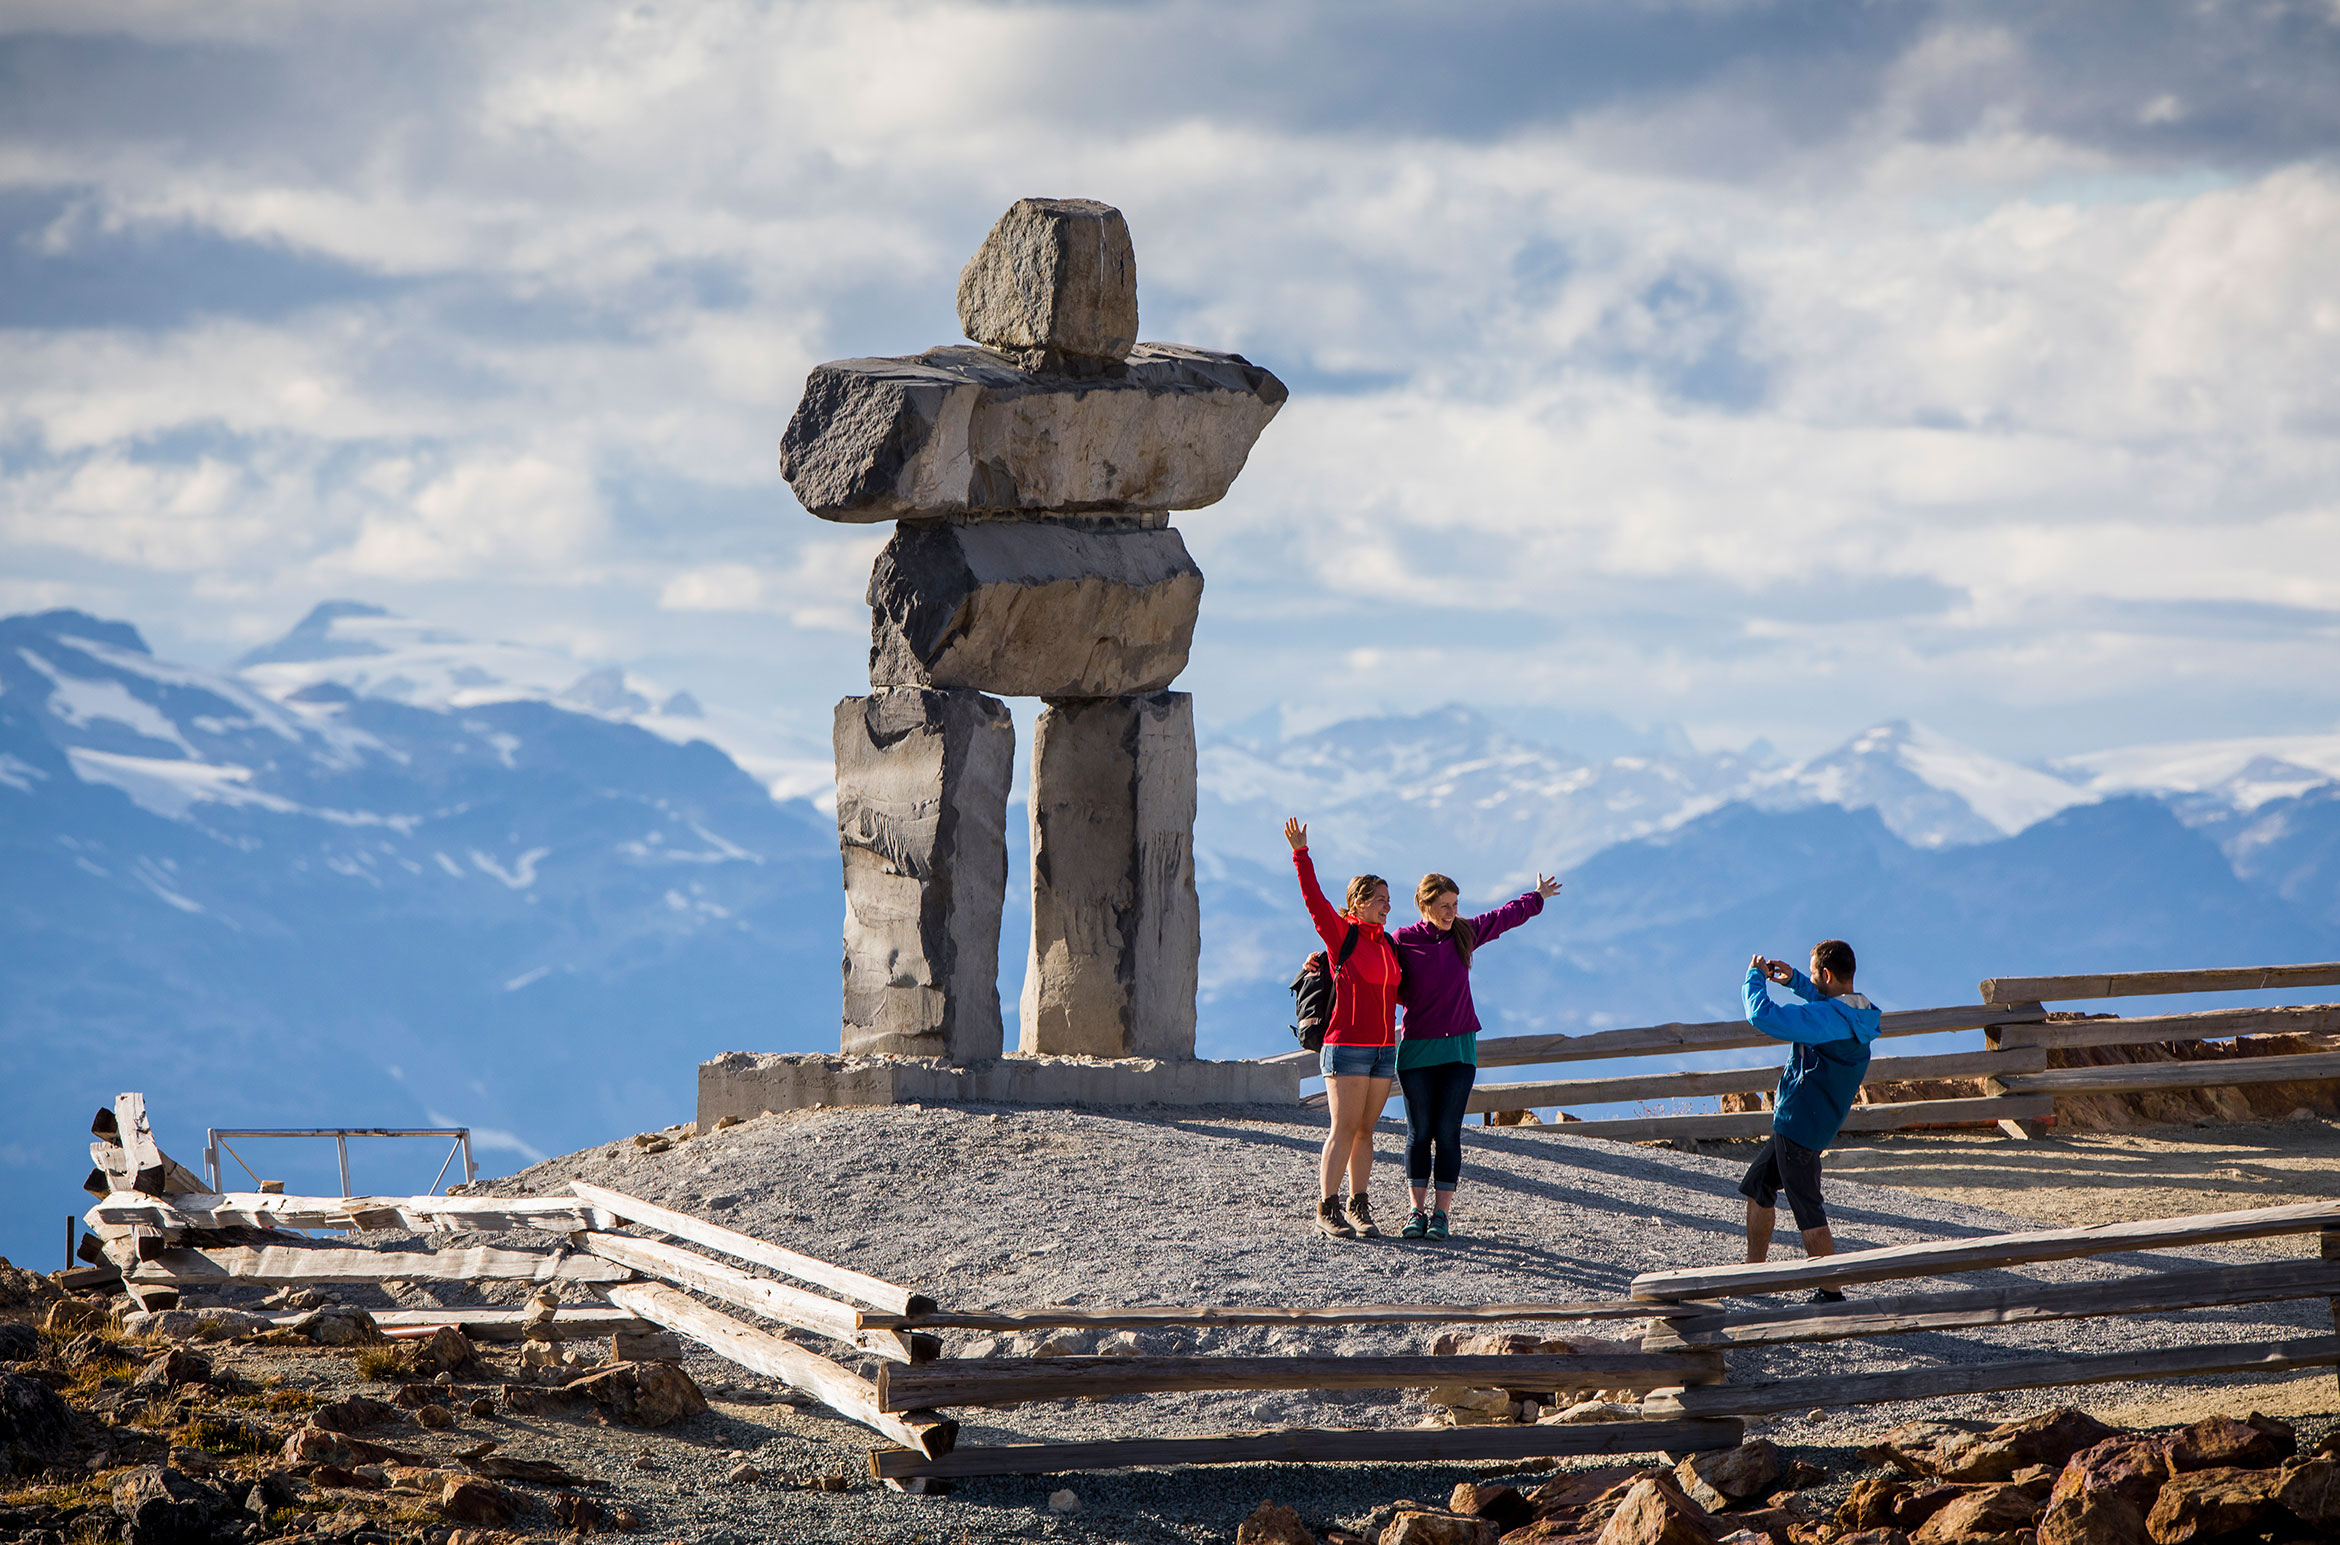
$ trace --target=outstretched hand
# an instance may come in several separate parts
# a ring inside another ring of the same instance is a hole
[[[1287,818],[1284,827],[1284,834],[1289,845],[1295,852],[1307,848],[1307,827],[1296,818]]]
[[[1541,898],[1548,899],[1557,894],[1562,888],[1562,884],[1555,878],[1543,876],[1539,873],[1534,892]]]

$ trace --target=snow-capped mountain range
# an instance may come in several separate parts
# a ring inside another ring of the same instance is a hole
[[[1452,705],[1422,715],[1351,721],[1275,744],[1223,739],[1201,750],[1202,833],[1205,847],[1238,851],[1290,812],[1312,815],[1312,840],[1343,864],[1370,865],[1397,833],[1434,835],[1450,871],[1502,888],[1529,881],[1537,871],[1559,872],[1616,843],[1659,835],[1735,802],[1780,812],[1816,806],[1875,811],[1887,829],[1914,848],[1939,849],[2001,840],[2075,806],[2138,793],[2177,802],[2194,825],[2219,824],[2340,780],[2340,734],[2142,747],[2078,756],[2035,767],[2003,759],[1904,720],[1873,726],[1819,757],[1789,762],[1764,749],[1700,753],[1676,737],[1677,748],[1590,759],[1509,734],[1484,710]]]
[[[459,709],[512,701],[537,701],[639,728],[679,745],[698,739],[712,743],[765,784],[776,799],[826,795],[833,780],[827,747],[790,736],[764,717],[718,705],[704,706],[688,691],[664,686],[620,665],[585,663],[555,648],[473,639],[446,628],[416,622],[359,601],[322,602],[284,636],[241,657],[235,675],[252,689],[275,701],[284,702],[319,684],[330,683],[361,696],[426,708]]]
[[[0,1159],[12,1173],[0,1253],[49,1251],[55,1212],[72,1209],[88,1110],[142,1082],[182,1159],[200,1148],[202,1126],[472,1125],[492,1166],[688,1117],[696,1062],[725,1049],[833,1050],[841,906],[825,750],[612,662],[488,642],[342,601],[223,672],[157,660],[131,625],[67,611],[0,619]],[[1455,874],[1474,906],[1557,870],[1568,887],[1544,917],[1481,957],[1482,1014],[1507,1029],[1571,1029],[1727,1014],[1749,949],[1785,953],[1829,932],[1859,931],[1865,989],[1894,1008],[1966,999],[1984,974],[2340,957],[2340,734],[2139,748],[2023,767],[1906,723],[1873,727],[1819,758],[1698,749],[1662,729],[1582,756],[1537,738],[1528,715],[1450,705],[1424,714],[1358,719],[1299,735],[1205,734],[1197,840],[1205,925],[1200,1050],[1252,1056],[1286,1048],[1284,983],[1310,944],[1278,828],[1301,814],[1329,875],[1371,868],[1403,894],[1425,869]],[[1011,893],[1001,975],[1010,1020],[1021,981],[1025,906]]]
[[[1424,714],[1353,720],[1287,739],[1207,738],[1201,753],[1202,845],[1234,853],[1253,846],[1253,831],[1296,810],[1315,813],[1319,847],[1365,861],[1397,831],[1434,832],[1456,867],[1495,884],[1567,867],[1615,843],[1665,832],[1733,802],[1781,811],[1816,805],[1875,810],[1894,835],[1921,849],[1995,841],[2076,805],[2129,793],[2179,800],[2198,825],[2239,816],[2340,780],[2340,733],[2154,745],[2083,754],[2040,766],[2019,765],[1905,721],[1875,725],[1821,756],[1790,762],[1763,748],[1700,752],[1678,733],[1650,735],[1651,749],[1591,758],[1506,729],[1487,711],[1451,704]],[[97,658],[231,693],[251,722],[285,734],[296,721],[332,739],[331,718],[312,709],[340,695],[444,712],[531,701],[642,730],[677,745],[706,741],[758,779],[777,801],[804,798],[826,808],[833,790],[825,748],[775,727],[768,718],[710,704],[616,664],[587,662],[548,647],[479,640],[355,601],[323,602],[283,637],[246,654],[229,674],[166,666],[139,651],[84,639]],[[155,813],[177,816],[193,803],[266,803],[242,767],[207,757],[119,683],[50,673],[52,712],[75,728],[109,722],[178,753],[158,758],[80,747],[71,754],[82,779],[116,785]]]

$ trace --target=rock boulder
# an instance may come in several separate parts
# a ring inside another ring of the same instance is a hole
[[[113,1481],[113,1505],[122,1522],[125,1545],[211,1545],[216,1521],[232,1506],[223,1495],[167,1465],[146,1465],[124,1473]]]
[[[2212,1468],[2262,1468],[2277,1464],[2297,1451],[2296,1435],[2290,1424],[2253,1412],[2247,1419],[2212,1415],[2170,1434],[2165,1443],[2171,1469],[2180,1473]]]
[[[1645,1479],[1634,1482],[1597,1537],[1597,1545],[1711,1545],[1726,1531],[1666,1479]]]
[[[846,896],[843,968],[844,1052],[942,1057],[961,1062],[1000,1056],[1004,1040],[997,988],[1000,929],[1006,879],[1006,806],[1013,755],[1013,726],[1005,704],[974,691],[891,688],[841,701],[835,714],[836,800]]]
[[[1126,221],[1119,210],[1091,199],[1020,199],[1000,218],[962,272],[957,293],[957,312],[967,338],[1010,353],[1034,368],[1080,368],[1078,361],[1110,363],[1126,359],[1137,339],[1138,315],[1134,250]]]
[[[61,1456],[71,1447],[73,1432],[71,1411],[62,1398],[45,1384],[20,1374],[0,1374],[0,1474],[11,1474],[18,1468]]]
[[[1160,691],[1187,665],[1204,579],[1177,532],[1168,528],[1101,530],[1039,520],[904,523],[877,559],[867,593],[874,620],[869,676],[873,687],[910,686],[966,688],[1012,696],[1111,697]]]
[[[1181,692],[1146,696],[1052,701],[1037,719],[1031,756],[1032,945],[1021,1004],[1021,1049],[1028,1054],[1193,1058],[1200,933],[1193,849],[1197,780],[1192,699]]]
[[[2040,1512],[2040,1500],[2030,1488],[2011,1484],[1987,1484],[1963,1488],[1910,1535],[1915,1545],[2015,1545],[2015,1536],[2028,1532]]]
[[[1455,1513],[1486,1519],[1501,1533],[1508,1533],[1534,1521],[1534,1509],[1517,1487],[1501,1484],[1461,1482],[1454,1487],[1449,1499],[1448,1510]]]
[[[1694,1453],[1686,1456],[1677,1466],[1673,1478],[1684,1494],[1710,1512],[1717,1512],[1766,1496],[1783,1472],[1784,1459],[1775,1442],[1759,1437],[1730,1450]]]
[[[569,1389],[593,1400],[624,1424],[653,1428],[662,1427],[708,1410],[709,1404],[693,1380],[676,1364],[655,1362],[617,1364],[575,1382]]]
[[[1270,1500],[1263,1500],[1238,1526],[1235,1536],[1236,1545],[1318,1545],[1317,1539],[1294,1509]]]
[[[1496,1545],[1499,1538],[1495,1525],[1485,1519],[1434,1509],[1401,1509],[1381,1531],[1379,1545]]]
[[[2163,1485],[2146,1519],[2146,1535],[2153,1545],[2193,1545],[2261,1526],[2276,1511],[2283,1478],[2280,1472],[2222,1466],[2179,1474]]]
[[[2115,1429],[2077,1409],[2062,1407],[1992,1428],[1969,1441],[1948,1443],[1941,1448],[1933,1471],[1946,1479],[1983,1482],[2005,1480],[2032,1464],[2061,1466],[2072,1456],[2117,1435]]]

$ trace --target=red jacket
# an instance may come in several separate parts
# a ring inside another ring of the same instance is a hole
[[[1306,905],[1317,932],[1326,945],[1328,964],[1336,959],[1352,925],[1360,935],[1348,960],[1336,969],[1334,1006],[1324,1039],[1326,1045],[1379,1046],[1395,1044],[1395,1017],[1399,994],[1400,970],[1395,948],[1381,925],[1364,923],[1334,909],[1324,895],[1306,849],[1296,849],[1292,855]]]

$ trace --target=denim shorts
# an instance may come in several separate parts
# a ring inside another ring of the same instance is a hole
[[[1378,1046],[1350,1046],[1327,1043],[1320,1049],[1320,1069],[1324,1076],[1363,1077],[1394,1080],[1397,1072],[1397,1049],[1394,1043]]]

